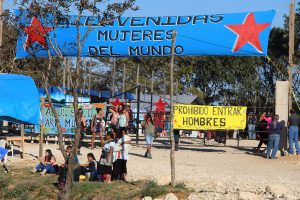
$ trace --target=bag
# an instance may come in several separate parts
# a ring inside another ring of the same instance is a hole
[[[104,150],[102,150],[101,158],[104,159],[106,159],[108,155],[108,153]]]

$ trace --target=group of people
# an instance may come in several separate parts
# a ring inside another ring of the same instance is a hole
[[[258,124],[254,114],[250,113],[248,117],[248,139],[258,139],[259,143],[256,149],[256,153],[258,154],[262,145],[264,144],[267,145],[266,152],[266,158],[276,159],[276,154],[278,150],[280,142],[280,136],[282,132],[285,125],[283,121],[279,123],[279,115],[274,115],[263,112],[260,117]],[[298,139],[298,135],[299,117],[295,111],[296,110],[290,110],[290,115],[288,119],[288,128],[289,150],[289,155],[295,155],[294,148],[294,144],[296,149],[296,155],[300,154],[300,151]],[[256,125],[258,125],[258,132],[256,132]]]
[[[96,147],[95,143],[95,139],[97,135],[99,135],[100,141],[100,146],[103,147],[105,142],[103,137],[106,128],[105,115],[103,112],[102,108],[98,108],[96,109],[96,113],[93,117],[89,126],[87,126],[86,120],[83,115],[83,111],[80,107],[79,112],[79,113],[81,121],[81,126],[80,130],[81,130],[79,146],[78,147],[78,155],[81,155],[80,150],[83,144],[83,140],[85,136],[88,132],[91,132],[92,137],[91,138],[90,149],[93,149],[92,150]],[[109,109],[110,113],[111,113],[109,123],[110,121],[110,132],[116,133],[115,134],[115,138],[118,138],[118,134],[121,134],[122,130],[126,130],[127,131],[129,130],[132,119],[133,118],[131,109],[127,106],[125,105],[122,105],[118,106],[113,106],[115,107]]]
[[[127,164],[128,156],[131,144],[131,139],[129,135],[127,135],[127,129],[121,129],[121,135],[111,132],[106,135],[105,142],[103,143],[101,155],[98,161],[96,159],[93,153],[87,153],[87,163],[81,165],[78,158],[76,154],[74,156],[75,169],[74,170],[74,181],[79,181],[80,175],[85,175],[86,180],[93,181],[101,181],[109,183],[113,180],[121,180],[126,181],[127,169]],[[45,175],[47,173],[54,174],[58,174],[58,180],[60,187],[63,187],[66,181],[67,174],[70,155],[72,150],[72,146],[68,146],[66,149],[67,157],[66,161],[59,166],[56,161],[55,157],[52,153],[50,149],[46,149],[44,158],[39,158],[39,164],[34,168],[33,173],[40,172],[41,175]]]

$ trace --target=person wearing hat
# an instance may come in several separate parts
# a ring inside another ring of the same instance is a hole
[[[293,109],[291,110],[290,111],[290,115],[288,120],[289,132],[289,155],[294,155],[294,144],[295,142],[296,154],[298,155],[300,151],[299,147],[298,138],[298,131],[299,117]]]
[[[255,139],[256,139],[256,134],[255,130],[257,121],[255,116],[253,112],[250,112],[248,118],[248,139],[252,140]]]

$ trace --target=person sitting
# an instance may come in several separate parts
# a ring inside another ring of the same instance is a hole
[[[66,149],[67,157],[66,161],[60,167],[59,171],[59,175],[58,180],[60,189],[61,188],[63,188],[66,182],[68,166],[71,153],[72,148],[73,147],[69,145]],[[79,161],[77,155],[74,155],[74,165],[75,163],[74,172],[74,181],[77,182],[79,181],[79,176],[81,174],[77,172],[79,171],[78,169]]]
[[[40,163],[34,168],[32,172],[34,173],[41,172],[41,173],[39,174],[44,175],[47,173],[52,174],[50,173],[55,173],[57,171],[58,167],[56,163],[56,160],[52,153],[53,152],[49,149],[48,148],[45,152],[45,154],[44,158],[39,158]]]
[[[88,163],[84,165],[83,165],[80,167],[81,175],[85,175],[86,176],[86,180],[93,181],[97,180],[97,162],[93,153],[88,153],[87,155]]]
[[[99,171],[101,175],[104,182],[110,183],[111,181],[112,170],[112,166],[113,154],[115,145],[114,138],[114,133],[110,132],[112,133],[107,134],[106,139],[106,141],[103,147],[102,153],[100,158]]]

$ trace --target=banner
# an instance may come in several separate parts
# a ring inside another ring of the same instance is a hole
[[[262,12],[256,12],[186,16],[143,17],[119,17],[114,21],[104,26],[100,22],[102,20],[91,16],[80,16],[79,31],[81,38],[85,35],[90,27],[90,31],[84,41],[82,48],[81,57],[106,57],[151,56],[171,56],[172,30],[177,31],[175,46],[175,56],[182,56],[218,55],[239,56],[266,56],[269,35],[272,21],[275,15],[275,11],[264,11]],[[77,57],[77,31],[75,22],[79,16],[64,16],[58,19],[51,18],[43,19],[36,16],[28,16],[27,12],[16,11],[21,30],[18,38],[16,56],[18,58],[25,58],[33,56],[40,57],[48,57],[47,49],[49,48],[53,57],[57,54],[52,47],[57,46],[65,57],[69,56],[73,57]]]
[[[246,125],[246,113],[247,107],[227,106],[207,106],[191,105],[175,104],[174,107],[174,129],[187,130],[238,130],[245,129]]]
[[[63,135],[64,134],[75,134],[76,124],[74,116],[74,108],[64,107],[60,108],[56,108],[60,121],[62,128]],[[43,117],[43,128],[44,134],[57,134],[57,130],[54,116],[51,110],[51,108],[44,108]],[[100,107],[100,104],[97,104],[95,108],[94,103],[93,106],[88,108],[83,107],[83,115],[86,121],[87,126],[89,126],[91,122],[93,117],[96,113],[96,107]],[[106,104],[101,104],[103,109],[103,112],[105,115],[106,111]],[[38,126],[36,126],[35,132],[39,133],[40,131]]]

